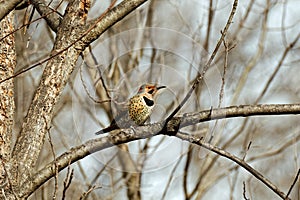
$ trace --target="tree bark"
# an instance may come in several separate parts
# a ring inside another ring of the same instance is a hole
[[[66,13],[58,29],[56,40],[52,51],[52,55],[56,55],[50,60],[48,62],[42,76],[40,83],[23,124],[22,129],[17,139],[16,145],[12,153],[13,159],[18,166],[18,172],[16,177],[13,177],[21,184],[30,178],[31,173],[39,156],[41,150],[44,143],[45,134],[49,130],[54,108],[71,74],[75,67],[81,48],[76,48],[76,45],[70,45],[78,40],[82,27],[85,23],[85,13],[79,0],[71,2],[66,9]],[[57,52],[62,52],[57,56]]]
[[[109,9],[95,21],[92,21],[89,26],[85,23],[90,4],[90,0],[76,0],[70,2],[67,7],[64,16],[56,29],[57,24],[54,24],[52,28],[57,31],[55,42],[39,84],[25,118],[22,127],[12,151],[10,147],[14,107],[13,98],[13,79],[9,79],[1,83],[1,126],[0,135],[2,163],[1,173],[5,175],[1,180],[9,187],[5,193],[5,198],[12,199],[26,198],[29,196],[21,196],[23,183],[31,182],[35,166],[42,148],[44,144],[45,136],[49,129],[53,115],[53,111],[71,74],[75,67],[78,57],[89,44],[96,39],[111,26],[117,22],[147,0],[136,0],[124,1],[114,8]],[[10,78],[14,75],[13,70],[15,66],[15,57],[13,35],[11,35],[0,42],[5,44],[1,46],[1,66],[0,73],[6,74],[0,77],[0,81],[5,79]],[[7,23],[4,19],[1,26],[5,29],[1,32],[2,37],[13,31],[12,24],[9,29]],[[7,172],[11,180],[7,180]],[[51,15],[47,19],[49,22]],[[6,183],[11,181],[11,185]],[[38,12],[47,12],[41,10]],[[7,167],[3,166],[7,163]]]
[[[10,180],[10,172],[9,172],[12,168],[10,164],[11,150],[11,143],[13,123],[15,106],[14,99],[14,91],[13,78],[0,84],[0,156],[1,160],[0,167],[0,186],[5,192],[0,192],[0,199],[6,198],[7,199],[14,199],[13,193],[11,189],[13,183],[14,185],[14,180]],[[16,64],[15,39],[13,34],[9,35],[8,37],[4,38],[9,33],[13,32],[13,18],[14,14],[10,12],[0,23],[0,80],[3,80],[13,75]]]
[[[14,8],[24,0],[12,0],[6,1],[8,0],[4,0],[0,1],[0,21],[9,13],[14,9],[16,9]]]

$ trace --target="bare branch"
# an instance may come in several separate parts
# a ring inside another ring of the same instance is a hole
[[[69,164],[68,167],[67,174],[63,183],[63,189],[62,200],[64,200],[66,198],[66,194],[67,190],[71,184],[74,174],[74,169],[71,169]]]
[[[234,106],[223,108],[203,111],[198,113],[188,113],[183,116],[174,118],[167,124],[167,129],[162,131],[164,125],[163,122],[137,127],[133,131],[131,128],[118,130],[113,134],[103,137],[87,141],[87,142],[71,149],[60,156],[56,160],[60,171],[69,165],[69,163],[73,163],[97,151],[111,147],[115,145],[121,144],[140,139],[152,137],[158,134],[175,135],[179,138],[204,147],[222,156],[229,158],[243,167],[254,175],[275,192],[281,196],[281,197],[286,195],[281,192],[269,181],[260,174],[253,170],[244,160],[229,156],[227,152],[213,146],[198,139],[193,136],[189,136],[185,134],[181,134],[177,133],[178,129],[187,126],[196,124],[201,122],[206,121],[236,117],[271,115],[300,114],[300,104],[272,104],[270,105],[252,105]],[[20,193],[21,197],[27,197],[37,188],[49,179],[55,174],[55,163],[51,162],[38,172],[32,177],[33,182],[26,182],[21,189]]]
[[[243,182],[243,196],[244,200],[249,200],[251,199],[247,198],[246,193],[246,185],[244,181]]]
[[[85,192],[80,196],[79,200],[81,200],[85,199],[88,195],[90,193],[94,190],[101,188],[101,186],[97,186],[95,185],[91,187]]]
[[[44,4],[43,2],[37,0],[33,0],[31,1],[33,5],[37,10],[41,17],[45,19],[50,28],[55,32],[57,32],[57,29],[59,25],[60,24],[62,19],[60,15],[56,11],[63,1],[61,0],[58,5],[55,9],[50,8],[49,6]]]
[[[111,9],[111,8],[107,9],[105,13],[98,19],[97,19],[95,24],[92,24],[90,28],[80,34],[80,36],[74,41],[66,46],[62,49],[54,51],[52,51],[52,55],[50,57],[43,60],[34,65],[31,66],[7,78],[0,81],[0,84],[4,82],[20,75],[34,68],[39,66],[44,63],[60,55],[67,50],[72,47],[76,49],[81,53],[89,44],[95,40],[109,28],[123,18],[132,11],[142,4],[148,0],[131,0],[129,1],[123,1],[117,6]],[[76,43],[77,47],[74,47]],[[82,40],[79,44],[77,43]]]
[[[170,187],[171,181],[172,181],[174,177],[173,175],[176,170],[178,167],[180,163],[185,155],[186,154],[182,154],[176,162],[171,172],[169,173],[170,175],[169,177],[166,185],[162,196],[161,199],[164,200],[168,190]]]
[[[290,187],[288,192],[286,196],[286,199],[288,199],[288,197],[290,194],[293,188],[297,182],[298,179],[300,175],[300,168],[299,168],[294,180]]]
[[[58,168],[56,160],[56,156],[55,154],[54,147],[53,145],[51,135],[49,130],[48,132],[49,139],[48,137],[48,139],[50,144],[51,150],[53,157],[55,165],[55,169],[56,173],[55,171],[54,182],[54,190],[53,197],[51,198],[56,199],[58,190]]]
[[[123,1],[113,8],[110,8],[103,13],[105,14],[102,15],[97,19],[91,22],[92,26],[88,29],[87,34],[82,37],[82,39],[85,43],[89,44],[95,40],[105,31],[110,27],[123,18],[132,11],[147,1],[148,0],[126,0],[128,1]]]
[[[182,101],[171,114],[167,117],[166,122],[170,121],[178,112],[184,105],[191,96],[193,91],[194,91],[197,86],[201,81],[203,79],[206,72],[211,65],[212,61],[213,61],[218,51],[221,44],[224,39],[231,24],[238,5],[238,0],[234,0],[234,1],[231,12],[228,19],[226,24],[223,30],[220,38],[217,44],[216,45],[214,50],[210,58],[206,64],[203,68],[202,72],[198,75],[192,86]]]
[[[284,61],[289,52],[290,52],[295,45],[299,39],[300,37],[300,33],[298,33],[298,34],[295,38],[288,46],[283,53],[280,60],[277,65],[274,71],[268,80],[263,90],[260,95],[255,102],[256,103],[258,103],[264,96],[266,92],[269,88],[271,83],[273,82],[274,78],[277,74],[279,70],[283,64]]]
[[[237,157],[230,153],[212,145],[208,143],[203,142],[201,139],[195,136],[188,135],[182,134],[177,134],[177,137],[183,140],[185,140],[203,147],[221,156],[233,161],[234,162],[246,170],[263,183],[283,199],[285,199],[285,194],[276,186],[269,180],[266,178],[260,173],[245,162],[244,160]]]
[[[24,0],[10,0],[8,1],[0,1],[0,21],[10,12],[19,4]]]
[[[31,171],[34,167],[44,143],[45,135],[52,118],[54,108],[74,68],[80,52],[77,48],[73,47],[64,52],[58,56],[49,61],[43,73],[40,84],[36,92],[23,124],[21,132],[18,137],[12,154],[14,159],[19,167],[18,179],[21,183],[29,178]],[[80,0],[76,0],[69,4],[64,19],[61,24],[64,30],[57,34],[57,40],[52,52],[54,55],[57,51],[59,52],[71,43],[79,32],[73,28],[81,25],[83,20],[83,12],[80,11]]]

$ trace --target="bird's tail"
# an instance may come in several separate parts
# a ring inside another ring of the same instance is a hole
[[[115,130],[119,128],[120,127],[113,126],[115,125],[112,125],[108,126],[108,127],[101,130],[95,133],[97,135],[99,135],[107,133],[113,130]]]

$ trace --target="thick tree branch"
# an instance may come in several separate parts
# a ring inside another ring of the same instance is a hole
[[[87,44],[85,45],[87,46],[92,42],[99,38],[100,35],[117,22],[124,18],[124,17],[147,1],[148,0],[123,0],[123,1],[113,8],[106,11],[105,13],[95,20],[88,22],[91,24],[89,28],[87,30],[88,33],[82,37],[82,41]]]
[[[85,36],[85,37],[84,41],[88,44],[95,40],[106,30],[114,24],[119,21],[123,18],[128,14],[147,1],[148,0],[126,0],[128,1],[123,1],[119,4],[113,8],[110,8],[103,14],[98,18],[89,22],[87,22],[91,25],[85,30],[88,32],[81,37]],[[52,30],[56,32],[60,21],[60,17],[57,13],[53,12],[51,8],[43,3],[40,3],[42,2],[36,0],[32,0],[32,3],[38,11],[41,16],[45,16],[45,19]],[[51,15],[47,14],[49,13],[53,13]]]
[[[44,3],[40,1],[36,0],[31,0],[31,1],[33,5],[37,10],[40,15],[44,18],[51,29],[55,32],[57,32],[58,27],[61,22],[62,18],[60,15]]]
[[[52,59],[48,62],[42,76],[40,84],[35,94],[27,115],[24,121],[21,132],[18,137],[12,155],[13,155],[13,159],[18,166],[19,172],[16,174],[20,177],[16,177],[21,183],[28,179],[33,168],[37,160],[44,142],[45,135],[51,121],[54,107],[58,100],[76,64],[77,59],[80,53],[80,51],[74,47],[72,47]],[[80,0],[70,2],[67,8],[66,13],[60,27],[59,27],[56,40],[52,53],[59,51],[75,41],[77,39],[80,28],[78,27],[82,26],[84,19],[84,13],[82,10]]]
[[[0,85],[0,145],[0,155],[1,159],[8,159],[10,154],[10,146],[11,140],[15,106],[14,101],[14,90],[13,79]],[[14,35],[10,35],[12,36],[6,38],[0,42],[0,80],[12,75],[16,66],[16,59],[15,44]],[[4,18],[0,23],[0,38],[13,30],[13,13]]]
[[[42,19],[42,18],[47,19],[45,20],[51,19],[51,21],[49,22],[47,21],[47,22],[52,30],[56,32],[57,32],[58,25],[60,24],[61,20],[60,15],[58,15],[56,11],[63,2],[62,0],[60,3],[61,4],[58,4],[56,8],[52,9],[50,7],[44,8],[45,5],[41,3],[36,3],[38,8],[38,6],[40,7],[36,10],[38,10],[41,16],[40,18],[37,18],[28,22],[29,23],[25,23],[21,26],[12,31],[0,38],[0,42],[6,38],[7,37],[11,35],[33,23]],[[2,79],[0,82],[1,83],[8,79],[4,79],[4,81]],[[10,79],[13,77],[9,77],[7,77]],[[55,12],[55,16],[53,16],[54,14]],[[50,15],[51,17],[48,16]],[[53,25],[53,29],[52,27]],[[16,76],[12,76],[14,77]],[[47,11],[49,12],[46,12]]]
[[[13,126],[14,114],[15,109],[14,96],[14,86],[12,78],[11,80],[4,83],[0,85],[0,188],[12,188],[10,178],[10,171],[11,165],[9,164],[11,155],[11,142]],[[16,62],[15,39],[13,34],[0,42],[0,80],[13,75],[14,70],[16,66]],[[11,11],[0,23],[0,38],[12,31],[13,31],[13,18],[14,14]],[[0,193],[0,199],[4,199],[3,193]],[[9,199],[11,194],[6,194],[7,199]]]
[[[107,9],[107,11],[96,20],[87,28],[82,26],[78,31],[77,35],[81,35],[74,41],[63,49],[59,50],[53,51],[50,57],[41,61],[36,64],[29,67],[5,79],[0,80],[0,84],[15,77],[28,71],[36,67],[61,54],[69,49],[69,48],[73,47],[81,52],[91,43],[94,41],[109,28],[116,23],[122,19],[128,14],[148,0],[127,0],[123,1],[115,7],[111,9]]]
[[[134,129],[123,129],[113,134],[103,137],[87,141],[86,143],[71,149],[57,158],[55,162],[51,162],[33,176],[31,181],[26,182],[23,186],[20,192],[21,197],[27,197],[41,185],[55,175],[56,166],[58,166],[60,171],[65,168],[71,163],[73,163],[95,152],[117,145],[140,139],[152,137],[158,134],[163,134],[177,137],[204,147],[214,152],[235,162],[255,176],[275,192],[281,197],[285,196],[283,192],[282,192],[268,180],[242,160],[229,153],[211,145],[192,135],[187,135],[176,133],[179,129],[187,126],[196,124],[200,122],[218,119],[224,119],[238,117],[275,115],[300,114],[300,104],[273,104],[269,105],[253,105],[233,106],[224,108],[208,110],[196,113],[188,113],[179,117],[175,117],[171,120],[169,122],[166,129],[162,132],[164,124],[163,122],[138,127]]]
[[[0,1],[0,21],[10,12],[19,4],[24,0],[2,0],[4,1]]]
[[[256,116],[277,115],[296,114],[300,114],[300,104],[262,104],[260,105],[247,105],[233,106],[217,109],[215,109],[203,111],[199,113],[192,113],[186,114],[181,118],[181,122],[180,126],[183,127],[205,121],[210,121],[210,120],[230,118],[241,117]]]
[[[88,38],[95,39],[112,25],[121,19],[145,1],[135,1],[137,0],[124,1],[111,10],[109,10],[99,19],[99,23],[86,31],[86,19],[89,5],[89,1],[76,0],[70,2],[66,10],[66,13],[58,28],[56,40],[51,57],[44,61],[48,61],[39,86],[36,92],[26,117],[23,124],[22,129],[12,153],[13,159],[18,167],[19,172],[14,175],[19,176],[15,178],[22,183],[28,180],[36,162],[44,142],[45,134],[51,122],[54,108],[76,64],[78,57],[88,44],[86,40],[82,42],[83,37],[87,35],[94,28],[101,32],[94,32],[93,36]],[[15,76],[15,75],[7,79],[3,79],[6,81]],[[33,69],[32,65],[29,69]]]

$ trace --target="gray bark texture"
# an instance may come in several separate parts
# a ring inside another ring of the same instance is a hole
[[[35,183],[30,181],[36,166],[37,161],[44,144],[45,136],[49,130],[55,106],[59,100],[63,90],[66,85],[71,74],[75,67],[78,57],[91,42],[95,40],[106,30],[136,8],[147,0],[138,0],[124,1],[114,8],[109,10],[96,20],[91,22],[87,26],[86,19],[90,4],[90,0],[82,1],[76,0],[69,3],[62,18],[56,14],[52,13],[42,2],[32,1],[37,10],[45,19],[49,25],[56,33],[55,43],[39,84],[29,108],[16,142],[11,153],[11,140],[14,111],[15,107],[14,104],[13,79],[6,80],[14,75],[14,68],[16,65],[16,60],[14,38],[13,34],[1,40],[0,59],[0,81],[5,80],[0,86],[0,92],[1,96],[0,103],[0,146],[1,162],[0,171],[1,187],[5,189],[3,195],[8,199],[12,199],[27,198],[33,191],[24,191],[30,187],[19,187],[29,181],[33,187]],[[0,1],[0,19],[5,18],[1,21],[0,32],[2,38],[13,31],[13,13],[7,14],[23,1]],[[38,185],[29,189],[36,189]],[[57,23],[59,18],[60,23]]]

